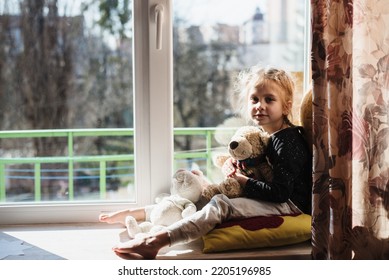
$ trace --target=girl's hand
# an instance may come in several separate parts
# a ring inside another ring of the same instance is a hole
[[[233,178],[238,181],[241,186],[244,187],[246,185],[248,178],[248,177],[244,175],[239,172],[236,172],[232,175],[228,177]]]
[[[223,165],[221,169],[222,173],[227,177],[231,177],[232,176],[236,173],[236,169],[235,160],[231,158],[228,158]]]

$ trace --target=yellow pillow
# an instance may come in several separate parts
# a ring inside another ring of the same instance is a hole
[[[269,217],[261,216],[239,220],[226,222],[220,225],[203,237],[204,245],[203,252],[206,253],[216,252],[239,249],[245,249],[269,247],[273,247],[298,243],[311,239],[311,216],[306,214],[301,214],[296,216],[273,216]]]

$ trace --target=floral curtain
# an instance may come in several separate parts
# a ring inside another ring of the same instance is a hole
[[[389,90],[389,0],[311,0],[312,48],[313,120],[313,149],[314,157],[313,172],[312,255],[314,259],[389,259],[389,116],[388,112]]]

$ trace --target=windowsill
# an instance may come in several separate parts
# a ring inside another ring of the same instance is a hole
[[[84,223],[82,224],[50,224],[30,225],[0,226],[0,241],[7,245],[1,253],[3,259],[18,260],[66,259],[71,260],[116,260],[120,259],[111,251],[111,247],[120,240],[120,234],[126,230],[116,225],[110,225],[98,223]],[[202,246],[201,239],[186,245],[179,245],[172,247],[163,249],[157,257],[157,259],[298,259],[310,259],[311,248],[310,241],[298,244],[273,248],[267,248],[250,250],[232,251],[221,253],[205,254],[201,252]],[[11,243],[17,247],[11,248]],[[8,249],[8,253],[3,251]]]
[[[123,229],[116,226],[97,223],[83,224],[44,224],[22,225],[8,225],[0,226],[0,240],[6,240],[16,245],[22,244],[26,246],[21,247],[23,255],[10,255],[4,259],[20,260],[45,259],[91,260],[114,260],[119,258],[111,251],[111,247],[118,241],[118,235]],[[15,249],[9,252],[19,252]]]

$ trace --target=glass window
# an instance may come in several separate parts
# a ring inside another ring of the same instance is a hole
[[[156,195],[169,191],[172,171],[177,168],[200,168],[212,179],[218,176],[213,170],[211,158],[213,150],[223,147],[232,127],[241,125],[231,105],[232,79],[241,69],[257,64],[281,66],[297,75],[299,88],[295,104],[301,99],[304,62],[304,33],[306,0],[224,0],[135,0],[103,1],[89,0],[47,0],[43,1],[9,0],[0,3],[0,222],[9,222],[4,217],[25,217],[24,221],[38,217],[34,222],[49,222],[96,221],[99,212],[152,203]],[[162,6],[162,22],[157,11]],[[69,215],[60,220],[57,213]]]
[[[211,178],[219,175],[214,169],[211,161],[212,151],[225,145],[231,134],[226,132],[224,128],[241,126],[244,122],[235,117],[236,113],[232,107],[231,94],[233,90],[233,77],[243,69],[258,64],[265,66],[270,65],[284,68],[296,75],[297,89],[294,104],[299,104],[303,93],[303,87],[305,27],[305,16],[306,0],[227,0],[223,1],[213,0],[176,0],[174,4],[173,39],[174,69],[174,124],[176,132],[175,141],[175,167],[199,168]],[[298,120],[298,106],[294,107],[294,120]]]
[[[66,203],[76,202],[135,201],[134,170],[133,57],[132,42],[132,1],[95,1],[91,0],[77,1],[72,0],[44,1],[11,0],[0,2],[0,129],[0,204],[61,202]]]

